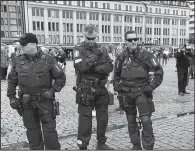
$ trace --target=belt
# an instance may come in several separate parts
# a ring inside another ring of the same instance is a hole
[[[107,79],[101,80],[97,78],[98,79],[89,79],[91,80],[87,79],[81,78],[81,83],[83,83],[92,85],[96,84],[94,85],[99,84],[106,84],[107,83]]]
[[[145,89],[142,87],[137,87],[133,88],[130,88],[130,92],[141,92]]]

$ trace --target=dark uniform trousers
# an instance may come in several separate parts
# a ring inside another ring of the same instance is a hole
[[[108,122],[108,92],[105,86],[99,86],[98,84],[95,90],[96,94],[95,95],[94,105],[85,105],[79,104],[78,107],[79,118],[78,133],[78,138],[76,138],[82,142],[82,144],[78,145],[79,147],[84,148],[88,146],[91,138],[92,128],[92,110],[94,106],[95,108],[96,110],[97,130],[97,139],[99,143],[105,143],[107,139],[105,135]]]
[[[139,115],[143,127],[142,136],[142,140],[143,148],[146,149],[153,149],[154,144],[155,140],[153,132],[152,123],[151,118],[150,120],[151,115],[151,111],[148,100],[149,98],[142,92],[132,92],[124,94],[124,99],[127,104],[125,108],[123,109],[125,110],[128,123],[128,128],[129,134],[132,144],[137,145],[135,144],[140,144],[140,135],[139,128],[136,121],[137,111],[137,109],[138,107]],[[137,106],[137,108],[135,107]]]
[[[184,94],[187,85],[188,73],[188,68],[184,69],[179,67],[177,67],[178,82],[178,88],[179,92],[183,92]]]
[[[27,129],[27,137],[29,141],[31,151],[32,150],[42,150],[44,149],[44,145],[45,143],[45,149],[48,150],[60,150],[60,145],[58,141],[58,137],[56,129],[56,125],[55,116],[53,113],[53,104],[52,100],[45,100],[41,102],[39,101],[31,101],[26,104],[23,104],[23,119],[24,125]],[[42,132],[43,130],[44,141],[42,135]],[[42,125],[42,130],[41,132],[41,123]]]

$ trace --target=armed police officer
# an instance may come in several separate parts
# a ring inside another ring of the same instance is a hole
[[[18,40],[23,50],[23,54],[16,56],[13,60],[12,64],[12,68],[8,76],[8,84],[7,95],[10,100],[10,106],[14,109],[18,110],[20,114],[23,118],[24,125],[27,130],[26,134],[30,145],[30,149],[35,150],[43,150],[44,148],[48,150],[60,150],[60,145],[58,139],[58,135],[56,129],[56,111],[55,92],[58,92],[64,87],[66,79],[65,75],[61,67],[59,66],[54,58],[43,52],[37,47],[38,41],[35,34],[30,33],[26,33]],[[18,94],[19,96],[19,100],[16,96],[16,87],[19,86],[19,90]],[[54,80],[53,85],[52,82],[53,78]],[[41,132],[41,125],[43,127]],[[43,138],[42,136],[42,132],[43,131]]]
[[[152,101],[152,93],[161,83],[163,79],[163,70],[160,64],[156,60],[154,56],[149,52],[138,49],[137,44],[138,39],[136,33],[133,31],[129,31],[125,33],[125,38],[127,47],[123,48],[125,49],[118,57],[115,62],[114,77],[114,90],[118,92],[118,97],[121,108],[125,111],[128,123],[128,129],[130,138],[133,145],[133,150],[138,150],[142,149],[140,141],[140,135],[138,126],[136,122],[137,109],[138,107],[140,121],[143,127],[142,136],[142,142],[143,148],[148,150],[152,150],[154,145],[155,140],[153,132],[151,117],[152,112],[154,112],[154,105]],[[149,72],[154,72],[154,77],[151,82],[150,79]]]
[[[106,130],[108,122],[108,102],[109,104],[108,95],[108,91],[105,86],[109,73],[112,72],[113,68],[112,60],[110,58],[107,52],[106,48],[104,48],[100,45],[95,42],[97,35],[95,26],[93,24],[89,24],[84,27],[84,32],[85,38],[84,42],[80,46],[76,46],[74,50],[74,66],[77,72],[76,89],[74,86],[74,90],[78,93],[76,93],[76,102],[78,106],[79,119],[77,144],[80,150],[86,150],[90,140],[92,131],[92,110],[95,106],[96,111],[97,125],[97,141],[98,139],[97,148],[99,150],[110,150],[111,148],[105,144],[107,139],[105,135]]]

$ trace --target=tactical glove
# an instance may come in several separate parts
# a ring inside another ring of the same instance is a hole
[[[45,91],[42,96],[47,99],[50,99],[54,97],[54,93],[55,93],[52,89],[48,89],[50,90]]]
[[[14,97],[10,99],[10,106],[14,109],[18,109],[20,105],[20,102],[18,98]]]
[[[91,54],[86,60],[86,62],[90,65],[96,64],[98,59],[98,56],[94,54]]]
[[[94,48],[93,53],[98,56],[99,56],[103,55],[103,51],[99,48],[95,49]]]
[[[144,92],[147,96],[151,96],[152,92],[153,92],[153,88],[149,85],[148,85],[144,88]]]

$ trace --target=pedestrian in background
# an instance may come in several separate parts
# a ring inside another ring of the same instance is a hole
[[[166,66],[167,62],[167,58],[168,58],[167,54],[163,53],[162,66],[166,65],[164,66]]]
[[[9,64],[9,59],[8,52],[9,54],[8,50],[9,52],[8,47],[1,47],[1,80],[6,80],[7,72]]]
[[[59,48],[58,51],[58,55],[57,53],[56,58],[60,65],[61,65],[64,72],[65,74],[66,68],[66,55],[63,49],[64,48]]]
[[[83,43],[79,45],[74,48],[74,66],[77,71],[76,86],[74,89],[76,92],[76,102],[78,105],[78,115],[79,113],[77,144],[80,150],[86,150],[88,145],[91,138],[92,128],[92,111],[94,107],[96,109],[97,129],[97,143],[96,150],[108,150],[113,149],[106,145],[107,138],[105,135],[108,122],[108,110],[109,98],[108,91],[105,86],[107,82],[107,78],[110,73],[113,69],[112,61],[109,56],[106,49],[99,44],[95,43],[96,36],[97,38],[96,27],[92,24],[87,24],[84,28],[85,39]]]
[[[192,49],[192,56],[190,58],[190,73],[191,79],[194,79],[195,77],[195,49]]]
[[[190,94],[190,93],[186,91],[186,87],[188,83],[188,69],[190,66],[190,61],[189,57],[192,56],[191,52],[187,52],[185,49],[185,47],[182,47],[180,44],[180,48],[179,48],[177,53],[175,54],[176,62],[177,71],[178,81],[178,94],[182,96],[184,96],[184,94]]]
[[[23,120],[25,128],[27,129],[26,133],[30,146],[30,150],[43,150],[44,148],[47,150],[60,150],[60,144],[58,140],[58,135],[56,129],[56,122],[57,108],[59,109],[55,101],[55,92],[59,92],[64,86],[66,80],[65,75],[61,67],[57,63],[55,59],[51,56],[47,54],[42,52],[38,47],[38,41],[37,36],[31,33],[27,33],[21,36],[19,42],[23,50],[23,54],[14,57],[11,71],[8,76],[8,81],[7,96],[10,100],[10,106],[18,111]],[[16,87],[19,86],[18,94],[19,98],[16,97]],[[55,82],[52,85],[52,80]]]
[[[141,142],[142,142],[143,148],[147,150],[153,150],[154,145],[155,141],[152,124],[151,117],[153,111],[154,113],[154,104],[152,100],[153,98],[152,92],[162,83],[164,73],[161,65],[157,62],[155,57],[149,52],[138,49],[137,45],[138,39],[135,31],[129,31],[125,33],[125,42],[127,46],[117,59],[115,63],[114,82],[114,90],[118,92],[118,97],[121,108],[125,111],[128,123],[129,136],[133,145],[132,150],[142,150]],[[137,107],[143,128],[141,140],[140,139],[140,133],[139,128],[136,121],[137,111]],[[154,78],[150,81],[149,71],[154,71]]]

